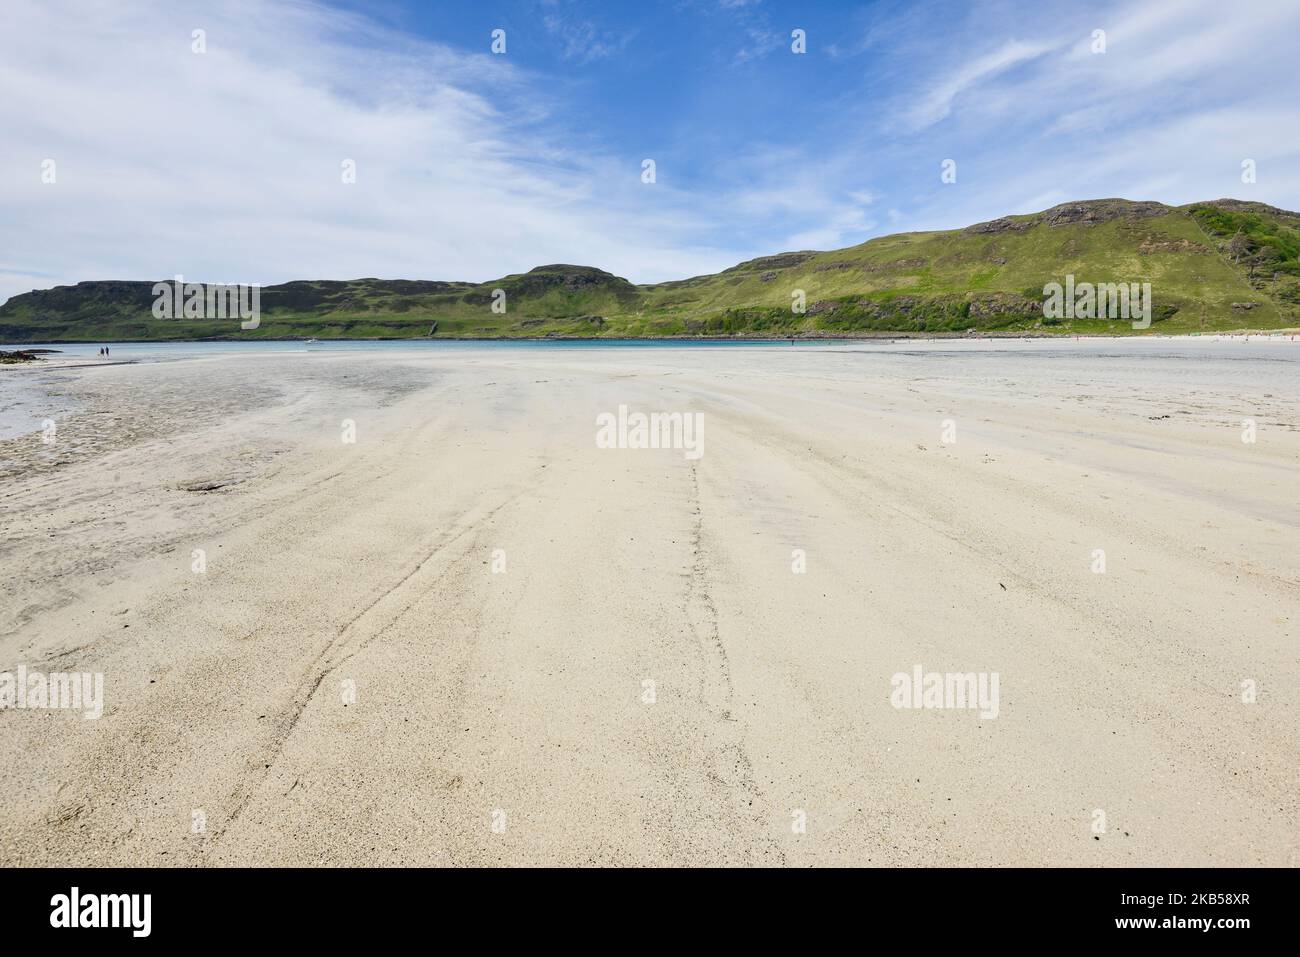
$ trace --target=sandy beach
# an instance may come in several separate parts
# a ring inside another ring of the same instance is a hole
[[[791,346],[290,348],[0,369],[0,402],[57,423],[53,442],[32,430],[0,441],[0,569],[6,584],[0,623],[0,669],[103,674],[102,716],[45,708],[0,710],[0,862],[9,865],[1295,865],[1300,844],[1300,655],[1300,343],[911,343],[894,346],[845,343]],[[998,675],[997,709],[896,707],[892,680],[915,670]],[[701,415],[700,448],[599,448],[596,421],[619,410]]]

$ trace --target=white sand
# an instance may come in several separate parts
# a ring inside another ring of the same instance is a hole
[[[99,721],[49,709],[0,711],[0,862],[8,864],[463,864],[1284,865],[1297,863],[1300,563],[1300,344],[1236,345],[1218,362],[1117,343],[1110,358],[1071,357],[1070,346],[1026,346],[1033,358],[972,346],[560,350],[547,348],[285,352],[127,365],[0,370],[0,388],[65,392],[55,445],[28,436],[0,443],[1,570],[0,669],[103,672],[106,705]],[[704,413],[704,452],[597,449],[595,417],[618,409]],[[999,673],[999,712],[894,709],[890,677],[920,664],[928,671]],[[1241,419],[1256,420],[1257,442],[1241,442]],[[792,549],[806,552],[807,574],[791,573]],[[355,421],[356,444],[341,442],[342,420]],[[942,420],[955,421],[956,443],[941,443]],[[206,552],[206,573],[192,572],[193,549]],[[1093,574],[1094,549],[1105,549],[1106,573]],[[1258,700],[1242,702],[1244,680],[1256,681]]]

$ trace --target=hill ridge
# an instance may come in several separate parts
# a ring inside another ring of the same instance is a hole
[[[957,229],[891,234],[833,251],[802,250],[757,257],[712,274],[639,285],[598,267],[553,262],[484,283],[415,279],[295,280],[262,288],[259,328],[243,331],[226,319],[154,319],[154,280],[92,280],[16,295],[0,307],[0,342],[221,338],[382,338],[560,336],[802,336],[887,334],[1126,333],[1126,325],[1102,320],[1049,321],[1042,313],[1042,286],[1073,274],[1084,282],[1151,282],[1155,307],[1151,332],[1211,331],[1232,328],[1266,329],[1300,326],[1300,214],[1259,202],[1228,198],[1173,206],[1155,201],[1106,198],[1065,202],[1034,213],[1009,215]],[[792,307],[802,293],[804,312]]]

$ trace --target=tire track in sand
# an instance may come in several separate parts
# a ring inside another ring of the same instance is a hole
[[[718,739],[705,745],[711,748],[708,777],[728,794],[741,815],[750,820],[759,839],[746,845],[747,857],[760,847],[764,857],[771,855],[777,864],[785,864],[785,853],[769,835],[762,810],[768,804],[756,781],[752,762],[746,750],[742,725],[733,713],[733,685],[730,663],[720,632],[718,613],[711,594],[708,572],[710,565],[704,530],[703,502],[697,463],[691,464],[692,506],[691,548],[692,564],[687,583],[685,602],[688,623],[694,636],[700,662],[700,702],[713,718],[711,737]]]
[[[233,793],[235,807],[223,825],[211,835],[211,843],[215,845],[236,822],[266,779],[298,725],[307,707],[327,676],[360,652],[401,618],[418,602],[436,588],[440,581],[459,566],[457,560],[452,560],[427,577],[424,573],[435,560],[459,544],[472,542],[488,521],[529,492],[529,484],[526,480],[512,495],[485,512],[472,509],[457,519],[454,532],[436,545],[406,573],[340,626],[336,637],[315,655],[299,681],[290,706],[277,720],[278,730],[267,753],[252,778],[239,782]],[[542,463],[529,475],[530,479],[546,465]]]

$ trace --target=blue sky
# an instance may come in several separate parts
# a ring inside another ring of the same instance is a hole
[[[779,3],[772,0],[379,2],[236,0],[224,3],[5,0],[0,37],[0,295],[84,279],[168,277],[236,283],[365,276],[486,280],[554,261],[597,265],[639,282],[679,278],[787,249],[840,247],[894,231],[954,227],[1073,199],[1113,196],[1181,203],[1230,195],[1300,209],[1300,100],[1293,91],[1300,7],[1294,0],[1145,0],[1141,2]],[[506,54],[490,52],[492,30],[506,30]],[[791,51],[793,29],[806,31],[807,53]],[[956,183],[941,182],[943,160],[956,161]],[[1256,183],[1240,180],[1244,159],[1255,160]],[[640,181],[646,158],[656,162],[656,183]],[[44,161],[56,162],[56,182],[41,181]],[[343,162],[355,163],[355,183],[340,178]],[[1095,30],[1105,31],[1105,52],[1093,52]],[[195,53],[192,35],[203,29],[204,51]]]

